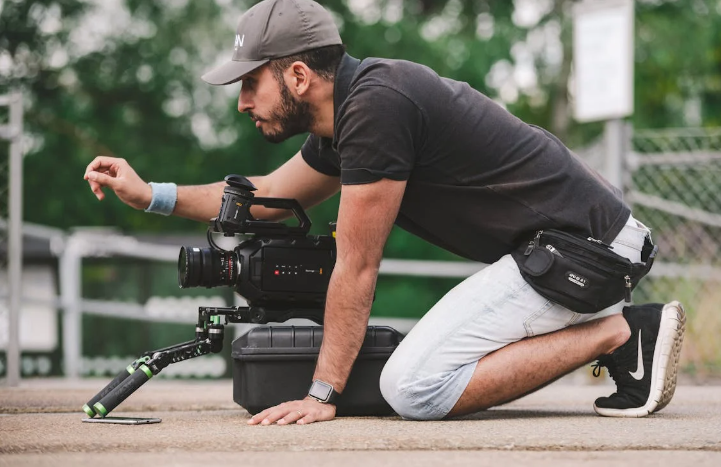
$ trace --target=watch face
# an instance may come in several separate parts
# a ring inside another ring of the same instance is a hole
[[[309,395],[319,400],[324,402],[328,401],[334,388],[330,384],[317,380],[313,382],[309,391]]]

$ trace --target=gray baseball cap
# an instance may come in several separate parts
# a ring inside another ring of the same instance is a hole
[[[250,8],[240,17],[236,31],[233,56],[231,60],[203,75],[202,80],[213,85],[224,85],[236,82],[243,76],[273,59],[282,57],[326,46],[343,44],[338,30],[330,14],[319,4],[311,0],[264,0]]]

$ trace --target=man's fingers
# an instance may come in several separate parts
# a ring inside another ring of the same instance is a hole
[[[316,417],[311,413],[309,414],[304,414],[303,417],[299,417],[296,422],[296,423],[300,425],[312,423],[316,421]]]
[[[115,189],[117,184],[117,179],[106,174],[95,171],[87,173],[87,178],[91,183],[93,182],[100,187],[103,186],[107,186],[111,188],[111,189]]]
[[[113,165],[115,165],[124,162],[124,159],[117,158],[104,156],[97,156],[86,168],[84,178],[87,179],[90,172],[97,171],[100,169],[105,169],[101,171],[109,169]]]
[[[300,419],[301,421],[305,415],[303,414],[301,410],[292,411],[285,415],[276,422],[279,425],[291,424],[290,423],[296,422],[300,423]]]
[[[260,414],[257,414],[253,416],[247,421],[247,424],[251,425],[255,425],[259,423],[263,418],[258,415]]]
[[[103,193],[99,184],[93,181],[88,180],[91,190],[99,200],[105,199],[104,198],[104,193]]]
[[[84,177],[88,182],[90,186],[91,190],[95,195],[98,200],[103,200],[105,197],[105,195],[101,188],[103,187],[97,180],[98,177],[95,174],[108,175],[109,173],[109,168],[105,167],[97,167],[94,171],[86,172]],[[105,185],[110,186],[109,183]],[[94,174],[91,176],[90,174]]]
[[[273,407],[268,408],[252,417],[248,424],[257,424],[268,425],[275,422],[293,410],[290,403],[286,402]]]
[[[273,411],[261,420],[261,425],[269,425],[274,423],[280,420],[290,412],[287,408],[280,409],[276,408],[277,409]]]
[[[303,417],[304,415],[302,411],[296,408],[288,407],[287,404],[282,404],[258,413],[249,420],[248,423],[254,425],[258,424],[266,426],[275,423],[282,425],[292,423]]]
[[[271,408],[263,411],[253,416],[249,419],[247,423],[251,425],[253,425],[261,423],[270,413],[273,408]]]
[[[294,423],[304,425],[319,421],[323,421],[332,420],[335,415],[335,407],[331,405],[325,405],[305,400],[301,401],[288,402],[265,410],[252,417],[247,423],[250,425],[261,425],[266,426],[275,423],[279,425],[286,425]]]
[[[88,180],[88,182],[92,191],[96,193],[100,191],[101,186],[96,182],[91,180]]]
[[[100,157],[96,157],[86,168],[84,175],[84,179],[88,180],[88,175],[90,172],[97,171],[102,168],[102,162],[98,159],[100,159]]]

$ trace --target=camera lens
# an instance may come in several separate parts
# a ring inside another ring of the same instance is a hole
[[[211,248],[187,247],[181,247],[178,264],[178,280],[180,288],[189,288],[203,286],[207,288],[234,284],[237,275],[237,270],[234,252],[226,252]]]

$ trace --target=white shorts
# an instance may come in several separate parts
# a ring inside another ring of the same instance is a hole
[[[421,420],[437,420],[447,415],[463,393],[473,374],[478,361],[486,355],[507,345],[525,338],[556,331],[569,326],[622,311],[624,301],[595,314],[578,314],[539,295],[523,279],[515,262],[509,254],[466,279],[443,297],[417,324],[405,338],[384,367],[380,381],[380,389],[385,399],[398,414],[405,418]],[[616,253],[639,263],[645,238],[651,234],[648,228],[630,216],[625,226],[611,245]]]

